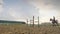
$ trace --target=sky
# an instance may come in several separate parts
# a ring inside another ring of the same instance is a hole
[[[36,20],[39,15],[40,19],[40,23],[45,22],[49,22],[49,19],[53,17],[54,15],[56,18],[56,19],[60,20],[60,0],[0,0],[0,19],[3,20],[9,20],[22,21],[26,21],[26,19],[30,20],[31,19],[32,21],[32,18],[34,15]]]

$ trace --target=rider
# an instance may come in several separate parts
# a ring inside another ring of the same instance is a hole
[[[53,15],[53,21],[55,21],[55,17]]]

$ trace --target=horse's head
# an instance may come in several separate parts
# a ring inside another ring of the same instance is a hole
[[[52,21],[52,19],[49,20]]]

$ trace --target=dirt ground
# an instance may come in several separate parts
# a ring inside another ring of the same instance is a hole
[[[8,25],[10,24],[4,25],[1,24],[0,27],[0,34],[60,34],[60,26],[44,26],[36,27],[32,27],[22,24],[14,24]]]

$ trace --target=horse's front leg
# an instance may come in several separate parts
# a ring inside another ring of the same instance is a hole
[[[54,22],[52,22],[52,26],[55,26]]]

